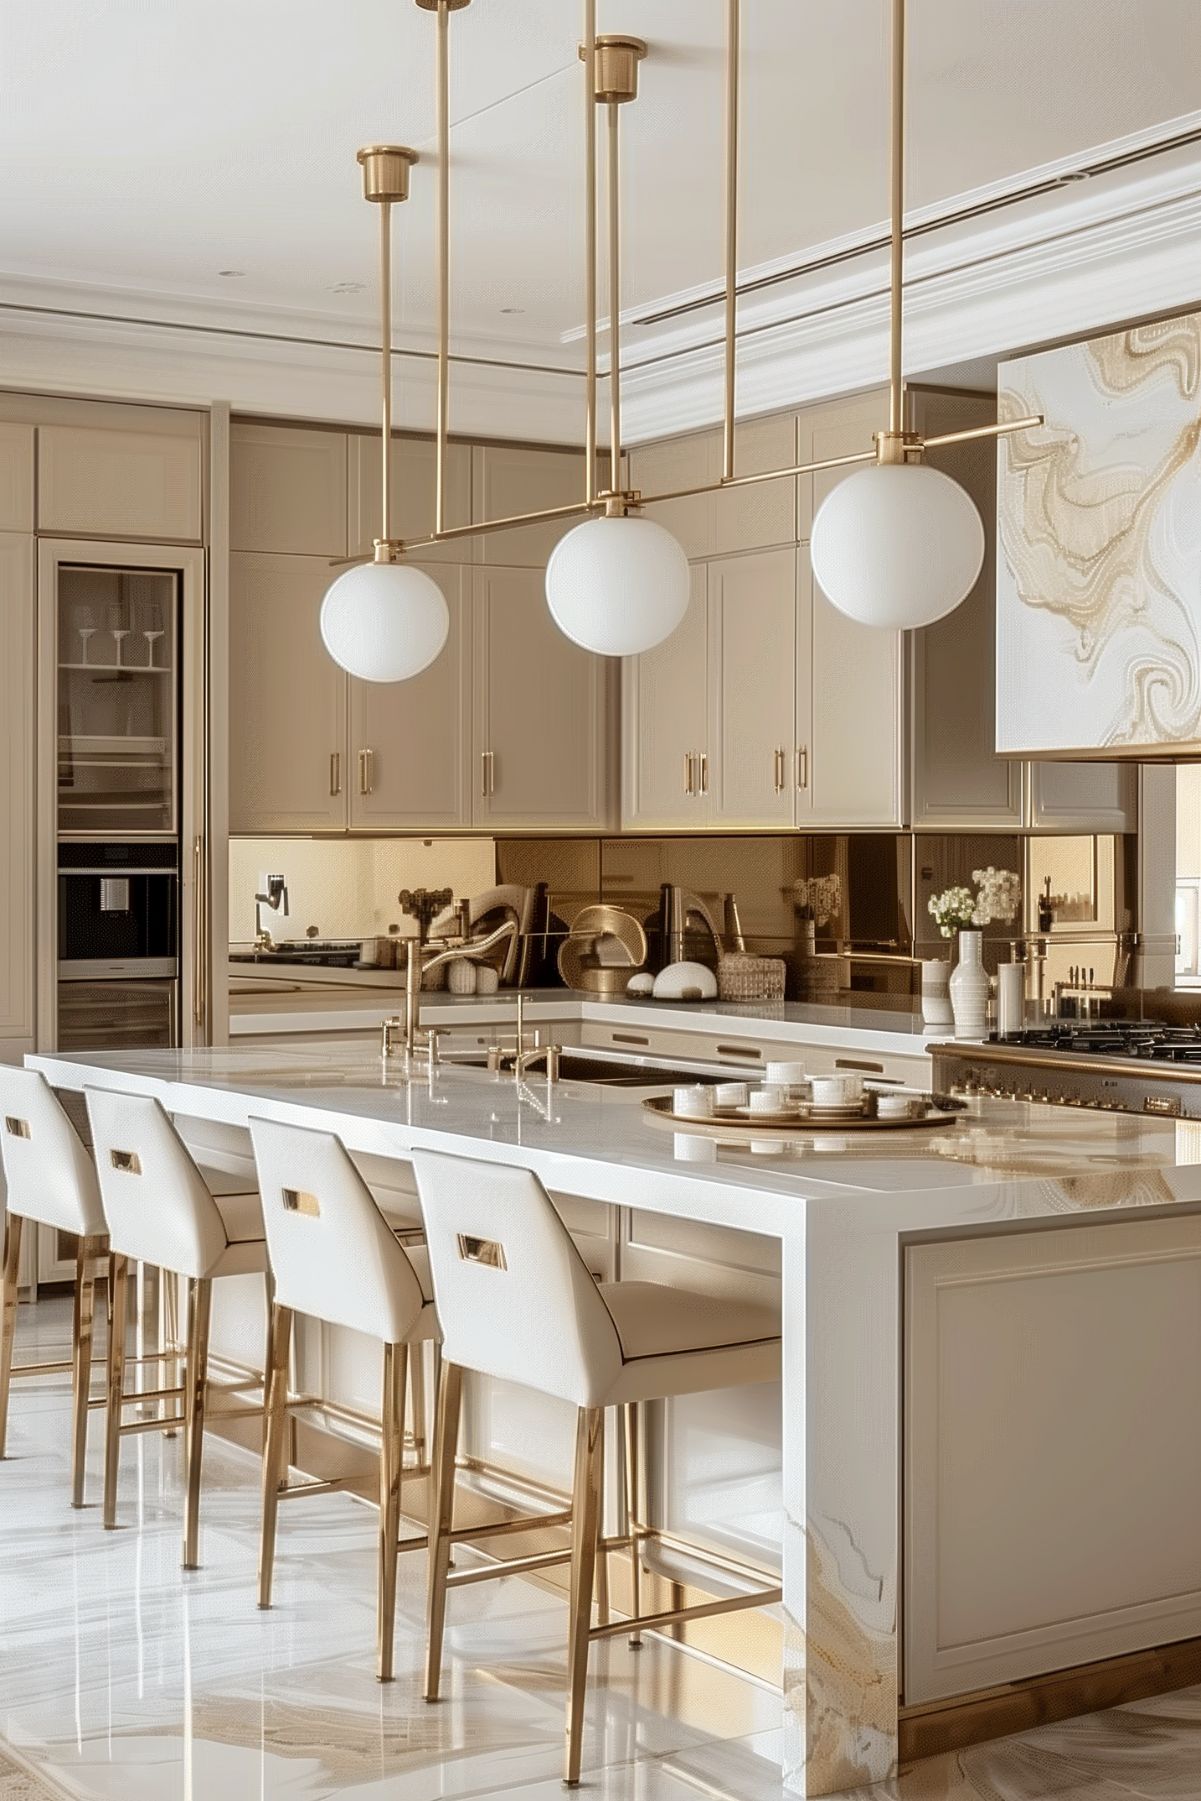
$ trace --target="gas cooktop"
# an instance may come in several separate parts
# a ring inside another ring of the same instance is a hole
[[[1201,1027],[1140,1020],[1092,1022],[1057,1021],[1040,1024],[1012,1034],[993,1034],[986,1042],[955,1042],[931,1046],[936,1093],[978,1095],[1121,1112],[1144,1112],[1172,1117],[1201,1118]]]
[[[1153,1021],[1108,1021],[1085,1024],[1058,1020],[1015,1033],[991,1035],[988,1043],[1045,1052],[1060,1052],[1068,1055],[1142,1059],[1156,1062],[1201,1063],[1201,1026],[1174,1025]]]

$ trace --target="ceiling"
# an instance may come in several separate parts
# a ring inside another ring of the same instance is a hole
[[[178,319],[234,309],[301,335],[364,330],[376,316],[374,220],[361,200],[355,149],[380,138],[432,149],[433,19],[407,0],[7,0],[0,11],[0,298],[12,299],[23,283],[60,284],[73,303],[103,311],[136,296],[142,309]],[[1200,105],[1201,5],[1184,0],[911,0],[909,205],[925,207],[1163,125]],[[581,93],[576,0],[478,0],[452,19],[453,325],[457,344],[498,345],[532,361],[579,364]],[[875,225],[886,215],[887,0],[744,0],[744,160],[740,266],[753,268]],[[624,306],[635,310],[720,276],[723,0],[599,0],[601,29],[637,31],[651,42],[640,102],[623,111],[626,217]],[[413,198],[401,215],[398,341],[426,342],[433,323],[433,168],[415,171]]]

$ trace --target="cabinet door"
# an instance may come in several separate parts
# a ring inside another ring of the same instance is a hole
[[[230,830],[243,833],[344,828],[347,818],[345,753],[346,676],[326,652],[319,633],[319,611],[332,574],[326,558],[240,552],[230,557]]]
[[[391,447],[392,531],[403,539],[423,539],[433,528],[435,520],[436,462],[435,447],[431,440],[395,437]],[[379,435],[352,434],[349,443],[349,501],[348,538],[351,555],[370,555],[374,540],[381,535],[381,452]],[[457,442],[447,446],[445,514],[446,527],[468,524],[471,517],[471,447]],[[460,563],[472,560],[467,542],[455,541],[421,548],[421,560]]]
[[[174,542],[200,542],[202,535],[202,444],[199,423],[190,434],[45,424],[38,429],[38,530],[109,538],[158,539]]]
[[[709,644],[706,564],[694,564],[691,571],[691,598],[685,617],[672,635],[655,649],[622,662],[622,761],[622,822],[625,827],[652,829],[697,826],[712,817],[713,797],[700,791],[698,756],[707,751],[710,720]]]
[[[14,423],[0,423],[0,531],[32,532],[34,528],[34,495],[35,431],[33,425]]]
[[[781,548],[718,561],[708,566],[713,722],[709,736],[714,820],[727,825],[787,827],[792,821],[796,600],[796,550]]]
[[[710,430],[632,449],[629,454],[630,487],[645,494],[671,492],[713,481],[720,474],[721,460],[720,434]],[[705,494],[661,503],[647,508],[647,516],[661,524],[676,537],[689,559],[711,555],[713,543],[713,518],[715,495]]]
[[[28,534],[0,534],[0,1039],[32,1040],[34,1005],[34,768],[35,616],[33,539]]]
[[[334,558],[346,555],[347,485],[347,436],[342,432],[237,423],[230,431],[230,541],[232,550],[302,554]]]
[[[873,434],[888,424],[888,396],[885,388],[806,406],[796,416],[798,462],[807,463],[873,449]],[[839,470],[799,477],[798,498],[798,537],[806,543],[811,535],[812,518],[833,483],[849,471]]]
[[[604,827],[608,820],[609,676],[606,660],[580,649],[558,630],[546,606],[543,569],[494,568],[475,572],[476,609],[474,690],[477,731],[473,813],[476,824],[500,828]]]
[[[1137,765],[1101,762],[1037,762],[1030,764],[1026,823],[1032,828],[1088,833],[1133,832],[1138,826]]]
[[[711,497],[713,554],[720,554],[796,543],[798,478],[792,477],[733,488]],[[796,461],[796,416],[790,413],[752,420],[735,428],[735,475],[748,475],[793,465]],[[720,474],[721,455],[719,446],[715,474]]]
[[[583,453],[532,448],[519,445],[489,446],[474,449],[472,479],[473,518],[479,522],[583,502],[585,480]],[[551,522],[486,534],[477,539],[477,561],[487,565],[526,567],[542,571],[556,544],[580,519],[570,517],[560,523]],[[605,476],[603,469],[597,478],[603,483]]]
[[[449,639],[435,663],[412,680],[386,684],[349,680],[350,825],[373,830],[457,827],[471,822],[469,571],[462,567],[430,565],[425,570],[443,588],[450,615]]]
[[[901,820],[900,636],[854,623],[832,606],[812,578],[807,549],[798,552],[801,566],[798,602],[796,823],[894,828]]]

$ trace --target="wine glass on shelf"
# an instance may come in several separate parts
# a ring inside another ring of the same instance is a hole
[[[89,661],[89,643],[97,629],[94,609],[90,606],[80,606],[76,612],[76,630],[82,644],[81,661],[85,667]]]
[[[156,600],[151,600],[146,604],[145,615],[146,622],[142,633],[148,644],[146,668],[152,669],[156,668],[154,647],[156,642],[164,636],[163,613],[160,603]]]
[[[114,665],[118,668],[122,667],[123,660],[122,647],[123,640],[129,635],[124,608],[120,602],[111,602],[106,609],[106,627],[113,639],[115,648]]]

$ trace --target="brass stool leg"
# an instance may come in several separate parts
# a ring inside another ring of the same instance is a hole
[[[605,1531],[606,1467],[606,1455],[605,1432],[602,1424],[599,1452],[597,1525],[597,1546],[595,1570],[595,1596],[598,1625],[608,1624],[610,1619],[610,1603],[608,1557],[602,1546]]]
[[[18,1277],[23,1218],[9,1211],[6,1215],[2,1285],[0,1289],[0,1458],[5,1456],[18,1297]]]
[[[164,1351],[170,1346],[178,1346],[181,1340],[180,1277],[174,1272],[159,1270],[159,1348]],[[162,1381],[165,1386],[181,1387],[183,1374],[179,1355],[172,1355],[160,1366],[163,1371]],[[163,1404],[163,1418],[171,1412],[174,1402],[166,1399]],[[171,1439],[178,1437],[178,1430],[173,1427],[164,1431],[164,1438]]]
[[[84,1506],[87,1436],[89,1409],[96,1281],[98,1258],[96,1238],[81,1237],[77,1247],[73,1337],[73,1371],[72,1506],[78,1509]]]
[[[636,1523],[641,1523],[639,1451],[639,1416],[637,1403],[627,1403],[622,1411],[625,1435],[624,1453],[625,1527],[631,1538],[630,1556],[631,1574],[631,1614],[636,1619],[642,1614],[641,1578],[642,1572],[640,1548],[634,1529]],[[640,1648],[643,1642],[639,1631],[630,1635],[628,1642],[632,1648]]]
[[[128,1258],[113,1251],[110,1255],[109,1280],[109,1338],[107,1354],[107,1397],[103,1523],[110,1530],[116,1526],[117,1487],[126,1347]]]
[[[196,1279],[190,1283],[189,1318],[184,1401],[186,1493],[182,1564],[186,1570],[199,1567],[199,1514],[209,1336],[211,1318],[212,1284],[210,1279]]]
[[[387,1682],[393,1680],[396,1593],[404,1446],[405,1400],[408,1352],[405,1344],[385,1344],[383,1362],[377,1603],[377,1680]]]
[[[566,1750],[563,1781],[568,1786],[578,1786],[580,1778],[598,1522],[604,1419],[603,1409],[580,1409],[578,1414],[573,1491],[572,1544],[568,1652],[569,1688],[566,1727]]]
[[[270,1608],[280,1487],[286,1471],[288,1365],[293,1316],[291,1310],[272,1302],[270,1312],[270,1335],[267,1367],[265,1375],[265,1439],[262,1469],[262,1508],[258,1606],[263,1609]]]
[[[435,1424],[435,1445],[431,1465],[428,1550],[427,1653],[425,1696],[429,1702],[439,1698],[450,1551],[449,1535],[453,1525],[455,1467],[461,1407],[462,1368],[442,1360]]]
[[[419,1344],[414,1347],[409,1360],[409,1377],[411,1408],[411,1426],[416,1462],[419,1469],[426,1464],[428,1453],[428,1433],[425,1372],[425,1344]]]

